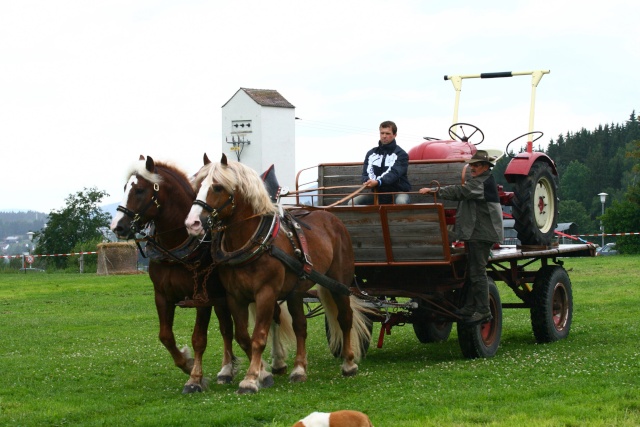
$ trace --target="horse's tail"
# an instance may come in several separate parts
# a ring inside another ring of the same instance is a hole
[[[357,362],[366,355],[366,351],[371,340],[371,322],[366,313],[373,313],[373,311],[365,306],[364,301],[352,295],[350,298],[350,305],[353,313],[351,335],[352,350],[354,353],[354,361]],[[328,330],[327,330],[330,351],[336,356],[341,353],[343,338],[337,318],[338,314],[338,310],[335,302],[329,290],[321,286],[318,286],[318,295],[324,309]]]
[[[280,313],[278,325],[278,332],[279,336],[278,340],[283,347],[284,347],[285,351],[289,348],[294,347],[296,343],[296,338],[295,333],[293,329],[293,323],[292,318],[285,300],[280,305]]]
[[[287,302],[280,303],[279,317],[278,321],[272,321],[269,334],[270,336],[271,349],[273,361],[273,367],[277,369],[286,366],[286,360],[289,349],[295,346],[296,339],[292,324],[292,318],[288,309]],[[255,322],[256,307],[255,303],[249,304],[249,324],[254,326]]]

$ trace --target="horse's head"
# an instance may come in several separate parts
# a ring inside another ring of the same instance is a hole
[[[124,197],[111,224],[111,228],[118,238],[127,239],[134,237],[135,234],[143,228],[145,224],[152,220],[160,208],[160,204],[158,200],[158,195],[162,178],[156,171],[156,166],[154,161],[149,155],[145,160],[144,156],[140,156],[140,160],[132,168],[129,173],[129,177],[124,187]]]
[[[197,197],[185,222],[187,229],[191,235],[202,235],[205,230],[205,225],[219,226],[240,211],[244,211],[243,215],[260,215],[277,213],[277,209],[272,202],[259,175],[252,169],[239,162],[228,162],[226,157],[223,153],[220,163],[212,163],[208,173],[202,182]]]

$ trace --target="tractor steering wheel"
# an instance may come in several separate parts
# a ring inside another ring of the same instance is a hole
[[[531,135],[531,136],[535,135],[537,137],[531,141],[532,143],[536,141],[542,137],[543,136],[543,132],[539,131],[531,131],[533,132],[528,132],[515,138],[508,143],[505,149],[505,153],[511,158],[513,158],[517,155],[509,152],[509,147],[512,143],[525,137]]]
[[[478,131],[480,140],[481,141],[471,143],[476,146],[481,144],[484,140],[484,133],[477,127],[471,124],[462,122],[460,123],[456,123],[450,126],[448,133],[452,140],[456,139],[463,142],[468,142]],[[455,129],[458,125],[460,128],[460,132],[463,136],[459,136],[455,131]],[[469,128],[473,131],[467,136],[465,129]]]

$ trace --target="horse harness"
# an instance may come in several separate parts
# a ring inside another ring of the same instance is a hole
[[[288,211],[284,211],[283,215],[263,215],[257,228],[253,235],[242,248],[231,252],[226,252],[223,247],[224,232],[220,231],[213,234],[212,247],[216,249],[212,256],[214,265],[227,265],[231,267],[238,267],[246,265],[256,260],[265,253],[267,253],[277,259],[286,267],[299,276],[300,280],[308,279],[335,292],[345,295],[352,294],[347,286],[333,279],[314,270],[312,261],[308,248],[308,243],[302,227],[310,228],[309,226],[297,220],[295,216]],[[285,233],[293,249],[295,256],[290,255],[272,243],[281,230]],[[300,211],[297,216],[308,215],[308,211]]]

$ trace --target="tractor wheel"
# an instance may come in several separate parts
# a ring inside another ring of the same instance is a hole
[[[532,303],[530,314],[533,332],[538,343],[549,343],[565,338],[569,335],[572,318],[573,307],[571,282],[565,269],[559,266],[544,266],[536,274],[532,291]]]
[[[493,357],[496,353],[500,344],[502,329],[502,307],[498,289],[493,279],[489,278],[489,302],[492,315],[492,320],[483,324],[470,326],[466,325],[461,322],[457,322],[457,329],[459,344],[464,357],[471,359],[478,358],[486,358]]]
[[[515,221],[515,228],[518,234],[518,238],[523,245],[542,245],[546,246],[551,243],[558,217],[557,178],[553,173],[549,164],[545,162],[534,162],[527,177],[518,177],[514,187],[513,214]]]
[[[443,342],[448,339],[452,329],[452,322],[443,321],[439,322],[419,321],[412,324],[416,336],[421,343],[430,343]]]

